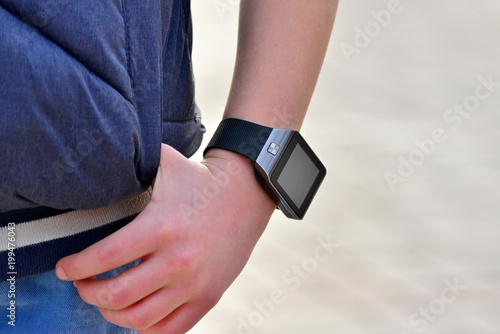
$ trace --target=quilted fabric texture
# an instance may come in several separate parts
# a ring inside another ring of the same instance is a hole
[[[191,64],[191,20],[189,0],[114,0],[92,1],[46,0],[0,0],[0,212],[42,206],[58,209],[91,209],[105,206],[132,198],[148,188],[158,166],[161,142],[171,145],[186,156],[192,155],[200,145],[204,130],[194,100],[194,88]]]

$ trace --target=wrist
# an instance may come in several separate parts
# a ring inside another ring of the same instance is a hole
[[[270,197],[282,212],[289,218],[299,220],[303,218],[326,174],[326,169],[314,152],[298,131],[272,128],[241,119],[233,118],[225,118],[220,124],[205,150],[205,155],[210,149],[217,148],[231,151],[247,158],[254,163],[255,171],[262,186],[261,190],[267,191]],[[244,162],[243,166],[249,166],[248,162]],[[236,156],[231,153],[230,157]]]
[[[242,191],[248,194],[249,198],[255,201],[255,205],[262,208],[263,212],[269,212],[270,216],[276,208],[276,204],[257,179],[255,171],[254,162],[241,154],[227,150],[218,148],[212,148],[206,152],[202,163],[210,169],[216,169],[230,176],[232,182],[236,184]]]

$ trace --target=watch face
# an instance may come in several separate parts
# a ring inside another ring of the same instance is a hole
[[[271,175],[271,181],[287,204],[294,212],[299,219],[303,218],[315,194],[326,174],[326,169],[299,133],[295,132]]]

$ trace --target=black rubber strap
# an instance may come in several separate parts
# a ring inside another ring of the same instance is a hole
[[[212,148],[220,148],[236,152],[245,156],[255,162],[262,149],[273,129],[265,126],[235,118],[227,118],[220,123],[213,137],[204,151],[204,155]]]

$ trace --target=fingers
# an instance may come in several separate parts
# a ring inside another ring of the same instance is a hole
[[[97,305],[102,315],[110,322],[127,328],[144,329],[155,328],[152,333],[176,333],[177,331],[164,331],[163,328],[171,327],[170,320],[166,321],[173,315],[175,320],[183,315],[181,319],[195,319],[187,323],[174,323],[174,327],[185,328],[192,327],[216,302],[204,308],[204,314],[197,310],[197,315],[188,316],[185,311],[177,312],[186,308],[179,306],[194,300],[198,303],[205,304],[210,298],[202,297],[206,290],[206,286],[201,283],[205,280],[200,275],[199,279],[190,280],[185,276],[190,276],[188,272],[179,272],[177,267],[167,264],[168,267],[162,269],[156,258],[150,258],[138,266],[128,270],[113,279],[88,279],[74,282],[83,300],[90,304]],[[168,282],[157,277],[169,277]]]
[[[189,329],[217,302],[206,292],[207,288],[203,275],[197,276],[197,279],[189,279],[192,274],[188,271],[183,271],[171,263],[165,263],[158,258],[152,257],[139,265],[124,272],[113,279],[106,280],[90,279],[74,282],[83,300],[90,304],[97,305],[102,315],[109,321],[120,326],[137,329],[152,329],[151,333],[184,333],[181,328]],[[186,312],[180,305],[191,305],[190,301],[195,301],[198,307],[188,307],[192,311]],[[163,329],[172,327],[177,328],[173,331]],[[158,279],[160,277],[168,277],[168,280]],[[188,312],[197,312],[191,316]],[[180,320],[165,320],[171,318]]]
[[[94,244],[80,252],[66,257],[60,260],[56,265],[56,273],[59,279],[71,281],[88,278],[122,266],[146,255],[154,251],[161,236],[160,232],[154,233],[155,215],[148,210],[149,204],[143,212],[139,215],[129,224],[116,232]]]
[[[142,263],[137,266],[125,271],[113,279],[88,279],[75,281],[75,287],[77,288],[81,298],[87,303],[106,309],[113,310],[120,310],[126,308],[163,287],[179,284],[183,284],[185,275],[179,274],[176,267],[161,258],[153,257],[141,262]]]
[[[195,303],[190,303],[184,304],[171,313],[171,314],[160,321],[149,327],[144,330],[140,330],[140,334],[162,334],[166,333],[173,334],[183,334],[187,332],[215,305],[216,301],[206,299]]]
[[[169,315],[183,303],[184,299],[184,293],[179,294],[178,290],[168,288],[162,288],[136,303],[122,310],[114,310],[99,308],[99,310],[105,319],[110,322],[123,327],[137,329],[139,330],[149,328]]]

